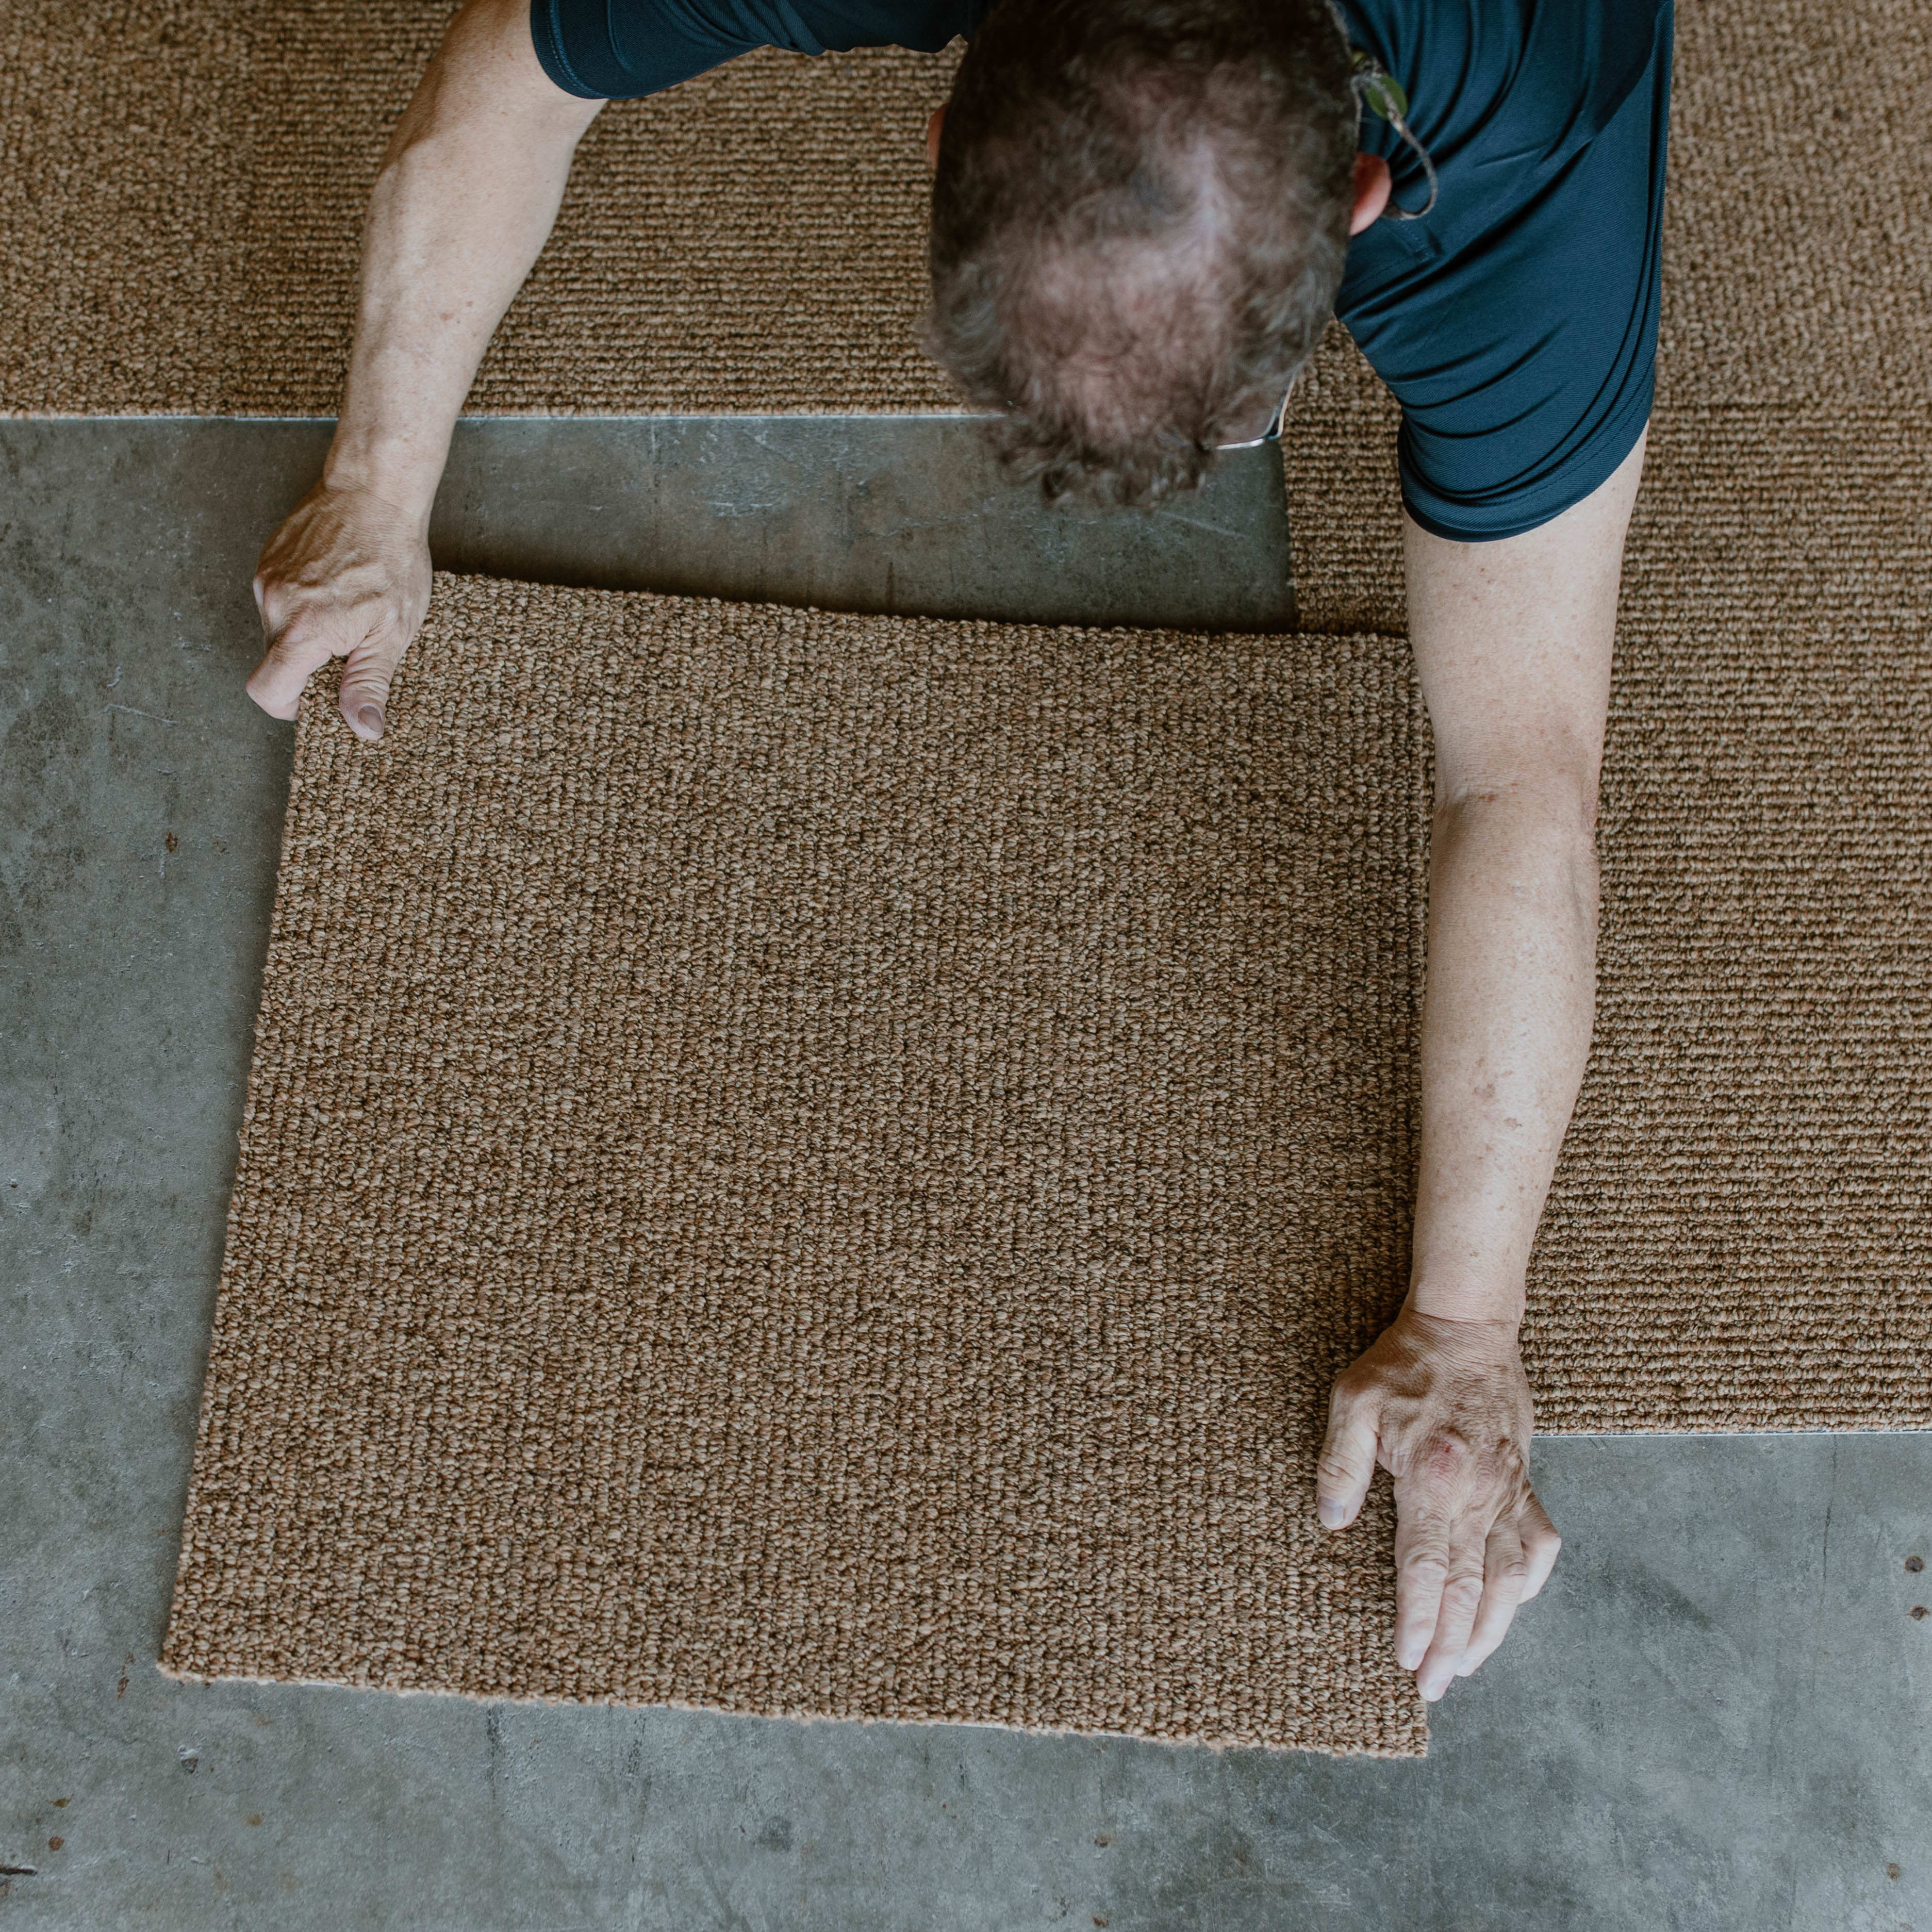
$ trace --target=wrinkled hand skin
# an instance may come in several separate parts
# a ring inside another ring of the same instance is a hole
[[[424,523],[364,489],[336,488],[320,482],[271,538],[262,553],[253,587],[267,641],[266,655],[247,684],[249,696],[272,716],[293,718],[308,677],[332,656],[346,658],[339,699],[343,715],[358,737],[371,741],[382,736],[389,685],[397,667],[423,621],[430,598],[431,567]]]
[[[1329,1430],[1318,1468],[1318,1504],[1324,1526],[1343,1530],[1358,1516],[1378,1462],[1392,1472],[1398,1514],[1396,1657],[1427,1700],[1438,1700],[1456,1676],[1471,1675],[1501,1642],[1519,1604],[1537,1594],[1552,1571],[1561,1540],[1532,1490],[1526,1469],[1534,1410],[1512,1322],[1455,1321],[1420,1315],[1408,1308],[1337,1380],[1332,1394]]]

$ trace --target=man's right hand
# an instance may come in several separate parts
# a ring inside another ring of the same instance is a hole
[[[273,717],[292,719],[308,678],[331,657],[347,659],[339,694],[341,712],[358,737],[371,741],[383,735],[388,686],[398,665],[423,620],[430,598],[431,568],[425,520],[361,488],[337,488],[324,481],[311,491],[264,547],[253,585],[268,648],[246,687],[251,698]]]
[[[307,679],[332,656],[347,658],[340,703],[351,728],[365,740],[381,736],[390,680],[427,611],[431,581],[427,523],[454,423],[490,338],[539,251],[556,214],[577,142],[604,103],[567,93],[548,77],[536,53],[529,0],[466,0],[393,134],[369,202],[356,325],[340,418],[323,478],[262,550],[254,586],[268,646],[247,689],[270,715],[294,718]]]

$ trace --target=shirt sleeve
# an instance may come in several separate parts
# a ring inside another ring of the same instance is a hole
[[[812,56],[889,44],[935,52],[958,36],[970,37],[992,0],[532,0],[531,27],[536,55],[548,76],[563,91],[586,98],[630,98],[658,92],[758,47],[775,46]]]
[[[1654,86],[1636,90],[1582,156],[1562,190],[1527,218],[1525,233],[1498,237],[1493,265],[1477,256],[1445,334],[1454,348],[1427,360],[1412,356],[1399,378],[1406,410],[1397,452],[1405,503],[1418,524],[1454,541],[1492,540],[1533,530],[1589,496],[1616,471],[1640,438],[1652,410],[1660,307],[1662,220],[1669,64],[1668,47],[1660,53]]]
[[[1457,92],[1431,78],[1447,63],[1424,66],[1410,91],[1424,115],[1439,100],[1449,124],[1420,131],[1436,158],[1441,189],[1436,208],[1424,220],[1377,223],[1353,243],[1337,311],[1402,409],[1397,451],[1404,506],[1421,526],[1454,541],[1494,541],[1536,528],[1589,495],[1615,471],[1641,435],[1652,402],[1660,308],[1662,224],[1670,70],[1671,0],[1655,0],[1648,68],[1630,83],[1624,20],[1596,86],[1583,88],[1571,61],[1495,62],[1505,86]],[[1426,188],[1397,170],[1397,196],[1410,206],[1422,201]],[[1365,146],[1386,131],[1364,124]]]

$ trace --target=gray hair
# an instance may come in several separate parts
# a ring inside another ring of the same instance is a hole
[[[1011,474],[1038,478],[1046,494],[1142,506],[1199,483],[1217,443],[1250,434],[1314,348],[1331,313],[1346,256],[1357,121],[1346,42],[1322,0],[1001,0],[967,50],[943,128],[929,244],[934,298],[923,326],[927,346],[972,404],[1001,412],[992,435]]]

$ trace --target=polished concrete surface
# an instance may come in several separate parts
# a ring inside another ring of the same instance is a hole
[[[313,474],[326,439],[312,424],[0,424],[0,1926],[105,1928],[657,1928],[842,1932],[1110,1926],[1114,1932],[1379,1931],[1932,1930],[1932,1438],[1904,1436],[1545,1440],[1534,1473],[1568,1543],[1553,1582],[1495,1660],[1438,1707],[1429,1759],[1386,1764],[925,1727],[772,1723],[683,1712],[537,1708],[286,1687],[176,1685],[157,1673],[272,888],[290,736],[242,696],[257,638],[247,585],[258,544]],[[1263,456],[1174,518],[1091,526],[1002,489],[962,424],[491,424],[464,433],[437,527],[442,560],[468,568],[872,608],[1273,625],[1285,615],[1280,482]]]
[[[1042,508],[1036,492],[1004,484],[971,421],[872,418],[836,422],[805,419],[471,422],[459,430],[431,535],[439,560],[450,568],[540,580],[938,616],[1059,622],[1281,631],[1294,626],[1281,467],[1273,452],[1256,451],[1230,463],[1202,494],[1151,517]]]

